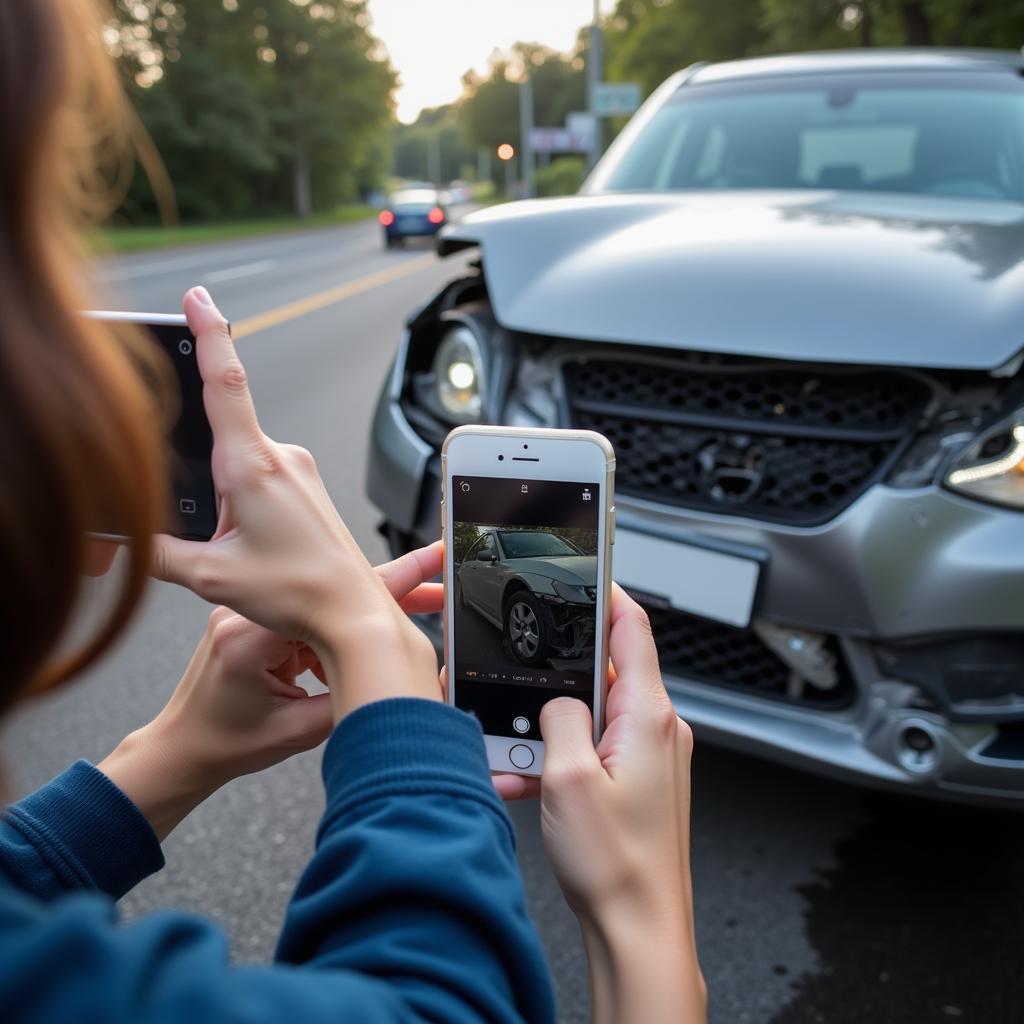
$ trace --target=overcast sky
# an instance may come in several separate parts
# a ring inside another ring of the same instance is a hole
[[[402,81],[397,94],[399,119],[412,122],[421,109],[456,100],[461,91],[461,76],[467,68],[485,69],[490,52],[496,47],[504,49],[517,41],[538,42],[560,50],[572,49],[578,29],[592,20],[593,0],[368,0],[375,35],[384,42]],[[611,11],[616,0],[600,0],[602,11]]]

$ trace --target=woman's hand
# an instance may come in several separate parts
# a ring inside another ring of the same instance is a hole
[[[129,736],[98,767],[143,811],[161,840],[194,807],[230,779],[266,768],[294,754],[317,746],[330,734],[333,718],[328,694],[309,695],[296,681],[308,669],[320,671],[317,657],[307,645],[287,640],[221,607],[211,614],[206,631],[170,701],[152,721]]]
[[[234,349],[227,324],[204,289],[196,288],[186,295],[184,309],[197,340],[197,358],[204,385],[204,403],[214,433],[213,476],[221,501],[221,517],[215,537],[205,544],[168,537],[158,538],[154,575],[187,586],[212,603],[226,605],[247,618],[287,638],[308,644],[319,658],[331,693],[336,720],[367,701],[400,695],[438,699],[436,660],[432,645],[402,613],[380,576],[369,565],[333,506],[309,452],[270,440],[260,429],[242,365]]]
[[[540,719],[546,752],[541,788],[541,820],[546,848],[562,890],[580,921],[589,960],[595,1021],[679,1024],[705,1020],[706,994],[697,959],[690,876],[689,845],[691,732],[675,712],[662,682],[656,649],[645,612],[620,588],[614,587],[609,650],[616,676],[607,697],[607,727],[595,751],[590,712],[581,701],[562,697],[545,705]],[[495,782],[506,797],[533,795],[536,781],[505,776]]]
[[[230,779],[267,768],[296,753],[316,747],[330,734],[334,718],[329,694],[309,695],[296,680],[309,669],[323,681],[323,670],[313,649],[301,642],[290,641],[222,607],[211,613],[205,633],[169,702],[150,723],[128,736],[99,767],[143,811],[161,840],[198,804]],[[397,606],[409,612],[433,609],[439,600],[440,585],[426,582],[441,569],[441,545],[436,544],[378,567],[376,571]],[[434,673],[435,696],[441,692]]]

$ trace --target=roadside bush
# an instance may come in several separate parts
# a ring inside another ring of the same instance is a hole
[[[555,159],[547,168],[538,168],[535,173],[535,184],[536,194],[540,197],[567,195],[577,192],[585,176],[585,162],[582,157],[568,156]]]

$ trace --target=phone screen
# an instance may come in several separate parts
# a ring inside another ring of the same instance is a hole
[[[213,437],[203,402],[203,385],[195,355],[195,340],[187,326],[143,322],[145,327],[165,351],[175,370],[180,396],[180,412],[170,436],[172,481],[172,530],[179,536],[191,539],[209,540],[216,530],[218,515],[212,469]]]
[[[545,702],[567,694],[585,701],[593,711],[598,594],[598,538],[602,497],[599,483],[456,476],[452,478],[452,602],[454,629],[453,673],[455,706],[475,714],[487,735],[542,740],[538,718]]]

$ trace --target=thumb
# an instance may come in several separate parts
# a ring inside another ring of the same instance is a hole
[[[543,774],[548,777],[549,773],[557,776],[566,773],[573,774],[581,770],[600,766],[600,761],[594,747],[592,718],[590,710],[583,702],[575,698],[561,697],[548,702],[541,711],[540,725],[545,747]]]
[[[160,534],[153,538],[153,553],[150,572],[153,577],[162,581],[175,583],[199,593],[198,583],[199,575],[199,558],[206,553],[207,545],[199,542],[185,540],[165,534]]]

